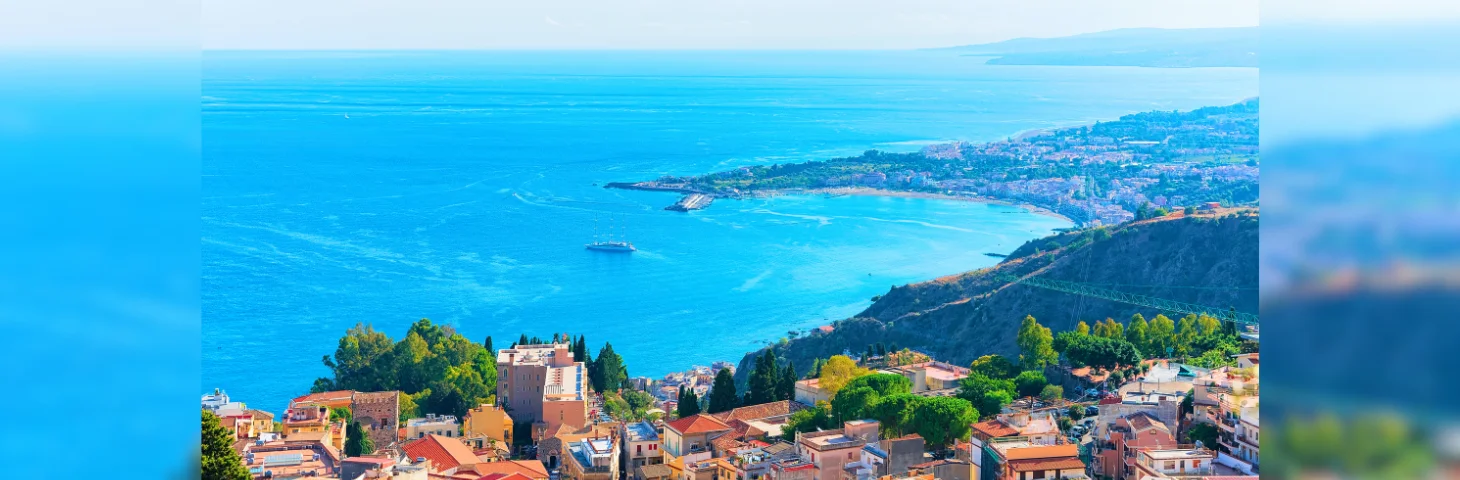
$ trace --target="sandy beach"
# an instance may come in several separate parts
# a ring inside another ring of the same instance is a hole
[[[808,194],[873,196],[915,198],[985,203],[1013,206],[1025,209],[1033,213],[1061,219],[1078,226],[1080,223],[1068,217],[1045,208],[1026,203],[1021,203],[987,197],[979,197],[952,195],[936,193],[880,189],[868,187],[835,187],[827,188],[763,191],[754,193],[750,196],[766,196]]]

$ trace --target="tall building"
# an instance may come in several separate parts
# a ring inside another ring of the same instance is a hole
[[[555,431],[560,424],[580,429],[588,424],[586,393],[586,370],[582,362],[575,361],[569,343],[558,344],[519,345],[514,348],[500,350],[497,355],[498,367],[497,399],[515,423],[527,422],[534,425],[533,434],[534,440],[545,431]]]

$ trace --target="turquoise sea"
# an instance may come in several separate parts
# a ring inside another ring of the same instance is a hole
[[[320,362],[348,327],[367,322],[397,338],[419,317],[450,324],[477,342],[490,335],[503,347],[524,333],[546,337],[555,331],[586,335],[593,349],[608,340],[625,357],[631,376],[654,376],[740,355],[788,333],[854,314],[890,287],[994,264],[986,252],[1005,253],[1068,222],[1006,206],[906,198],[791,196],[715,203],[710,209],[685,214],[661,210],[678,198],[672,194],[602,189],[603,183],[712,172],[740,166],[824,159],[868,150],[911,151],[931,142],[995,140],[1032,128],[1085,123],[1151,109],[1183,109],[1231,103],[1257,94],[1257,69],[1159,69],[1112,67],[984,66],[983,59],[932,52],[209,52],[203,56],[202,389],[225,388],[235,399],[275,412],[327,371]],[[596,226],[621,228],[641,251],[630,255],[585,251]]]

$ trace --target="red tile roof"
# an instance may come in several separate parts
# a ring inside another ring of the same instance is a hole
[[[1010,448],[1005,455],[1009,461],[1035,459],[1046,459],[1066,457],[1077,457],[1079,454],[1078,445],[1072,444],[1061,444],[1059,445],[1036,446],[1017,448]]]
[[[1010,426],[1005,424],[997,419],[992,419],[977,423],[972,425],[973,429],[986,435],[992,438],[1015,436],[1018,434],[1018,430]]]
[[[773,417],[789,415],[806,407],[798,402],[784,400],[781,401],[749,406],[740,407],[724,412],[713,414],[717,419],[726,422],[733,420],[755,420]]]
[[[438,471],[450,469],[463,465],[470,465],[479,463],[477,457],[472,453],[471,449],[457,439],[433,434],[408,443],[402,447],[407,457],[413,461],[417,458],[424,457],[431,465],[431,470]]]
[[[1048,458],[1021,460],[1011,460],[1008,464],[1009,468],[1016,472],[1040,471],[1047,470],[1082,469],[1085,468],[1085,464],[1077,457],[1069,457],[1067,458]]]
[[[342,390],[340,391],[335,391],[315,393],[310,394],[293,399],[292,404],[321,402],[330,403],[343,401],[347,403],[351,402],[355,392],[350,390]]]
[[[511,476],[515,475],[534,480],[541,480],[549,478],[548,470],[540,460],[505,460],[495,462],[479,463],[472,466],[473,471],[483,475],[483,479],[494,475]],[[502,477],[496,480],[503,480]]]
[[[665,426],[674,430],[682,435],[718,431],[725,431],[732,430],[732,427],[710,415],[704,414],[699,414],[683,418],[669,423]]]

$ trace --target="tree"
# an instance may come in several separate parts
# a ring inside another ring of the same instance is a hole
[[[1038,323],[1032,316],[1026,316],[1017,335],[1017,342],[1021,350],[1021,361],[1025,369],[1041,369],[1045,366],[1057,362],[1058,355],[1052,347],[1053,337],[1052,332]]]
[[[1191,425],[1186,433],[1188,443],[1193,443],[1200,442],[1206,448],[1216,449],[1220,446],[1217,441],[1218,433],[1217,428],[1212,424],[1198,422]]]
[[[793,400],[795,396],[795,384],[798,378],[793,362],[788,360],[782,372],[778,383],[777,398],[778,401],[785,400]]]
[[[373,442],[366,433],[358,421],[351,421],[347,427],[346,432],[346,441],[344,447],[346,456],[353,457],[373,453],[375,449]]]
[[[1063,398],[1063,394],[1064,394],[1062,386],[1054,385],[1047,385],[1039,392],[1039,399],[1047,403],[1050,403]]]
[[[1089,325],[1085,321],[1081,320],[1077,325],[1075,332],[1079,335],[1089,335],[1091,330]],[[1101,325],[1097,323],[1097,328],[1101,328]],[[1099,330],[1096,331],[1099,332]]]
[[[841,355],[836,355],[829,358],[822,368],[819,385],[822,390],[834,396],[847,382],[870,372],[860,367],[848,357]]]
[[[1192,344],[1197,340],[1198,335],[1197,316],[1193,314],[1188,314],[1179,321],[1179,325],[1175,334],[1174,347],[1178,355],[1185,356],[1190,353]]]
[[[827,402],[818,402],[813,407],[800,410],[791,415],[782,429],[782,437],[789,442],[794,442],[796,433],[810,432],[832,427],[829,408]]]
[[[595,391],[604,392],[619,390],[627,379],[627,373],[621,357],[614,351],[610,343],[606,342],[599,352],[595,370],[591,379]]]
[[[909,393],[902,393],[882,397],[867,410],[866,414],[879,422],[880,432],[884,438],[893,438],[902,436],[912,432],[908,429],[912,424],[912,414],[926,397],[919,396]]]
[[[709,402],[707,410],[710,413],[719,413],[735,408],[739,398],[734,381],[729,368],[721,368],[716,375],[711,389],[709,393]]]
[[[1076,421],[1083,419],[1085,415],[1085,408],[1080,405],[1071,405],[1066,412],[1068,417]]]
[[[680,398],[677,405],[677,413],[680,418],[688,417],[700,413],[699,398],[692,389],[686,389],[681,385],[680,392]]]
[[[238,453],[233,449],[234,437],[233,433],[221,425],[217,416],[209,411],[203,410],[201,416],[201,479],[206,480],[250,480],[251,476]]]
[[[837,424],[866,417],[871,413],[870,409],[879,400],[880,396],[876,390],[867,386],[858,386],[849,388],[843,388],[831,401],[831,416]]]
[[[330,409],[329,416],[329,421],[332,422],[341,421],[350,422],[352,419],[352,414],[349,408],[345,407],[335,407]]]
[[[483,345],[486,350],[494,355],[496,354],[496,350],[494,349],[493,344],[492,338],[490,335],[485,338]]]
[[[968,401],[980,412],[987,416],[991,416],[1000,413],[1005,405],[1012,404],[1014,387],[1013,381],[1005,379],[995,379],[978,372],[973,372],[967,377],[961,380],[957,396]]]
[[[1163,358],[1168,354],[1167,348],[1175,349],[1175,326],[1173,321],[1163,315],[1157,315],[1150,323],[1148,334],[1148,349],[1146,353],[1148,357],[1159,358]]]
[[[879,356],[884,356],[887,354],[887,350],[882,342],[878,342],[876,345],[876,354]]]
[[[767,348],[763,354],[755,358],[755,363],[750,372],[747,382],[747,388],[744,398],[744,405],[756,405],[773,401],[779,380],[779,372],[775,370],[775,357],[772,348]]]
[[[1105,328],[1105,338],[1116,339],[1123,339],[1125,336],[1124,327],[1119,323],[1108,317],[1104,322]]]
[[[1042,372],[1030,370],[1021,373],[1014,379],[1015,391],[1020,398],[1037,396],[1044,388],[1048,383]]]
[[[977,359],[972,363],[970,368],[972,372],[977,372],[995,379],[1009,379],[1016,375],[1019,371],[1017,365],[1002,355],[993,354],[991,355],[985,355]]]
[[[1142,352],[1148,352],[1147,348],[1148,340],[1148,325],[1143,316],[1138,313],[1133,315],[1128,328],[1125,333],[1126,340],[1132,344]]]
[[[864,387],[870,388],[879,396],[888,396],[906,393],[911,393],[911,381],[901,375],[885,373],[872,373],[852,379],[842,387],[841,391]]]
[[[911,429],[923,437],[929,447],[935,451],[945,448],[955,440],[967,440],[971,433],[971,425],[979,420],[979,413],[968,400],[954,397],[929,397],[919,403],[913,412]]]

